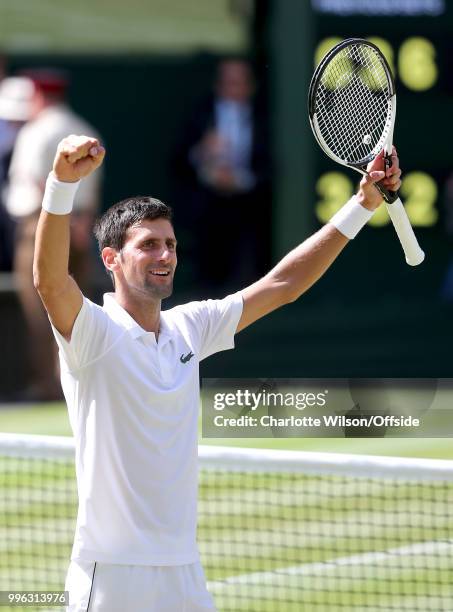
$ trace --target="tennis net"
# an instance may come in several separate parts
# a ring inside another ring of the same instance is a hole
[[[220,612],[325,611],[394,610],[453,611],[453,461],[411,459],[202,446],[200,450],[199,546],[209,586]],[[62,590],[73,538],[77,503],[73,457],[74,449],[71,438],[0,434],[0,590]]]

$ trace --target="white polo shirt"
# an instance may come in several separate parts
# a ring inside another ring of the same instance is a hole
[[[193,302],[162,312],[158,343],[153,332],[146,332],[116,301],[113,294],[105,294],[103,308],[85,298],[69,343],[54,329],[54,333],[60,349],[61,379],[76,444],[76,467],[79,501],[79,508],[72,559],[118,564],[175,565],[191,563],[198,560],[196,540],[197,490],[197,447],[199,400],[199,362],[213,353],[234,347],[234,336],[242,311],[242,297],[239,292],[223,299]]]

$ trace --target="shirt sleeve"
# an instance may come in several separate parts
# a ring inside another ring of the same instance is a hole
[[[241,293],[237,292],[221,300],[210,300],[195,302],[188,304],[185,313],[189,318],[191,323],[192,331],[195,337],[195,344],[198,344],[199,361],[217,352],[234,348],[234,337],[243,309],[243,302]]]
[[[72,372],[76,371],[91,363],[104,354],[115,341],[115,336],[110,319],[101,307],[84,297],[82,306],[75,321],[69,343],[51,323],[52,328],[59,350],[61,362]]]

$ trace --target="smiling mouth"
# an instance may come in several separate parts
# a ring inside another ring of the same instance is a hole
[[[150,273],[154,276],[165,277],[170,275],[170,271],[166,270],[151,270]]]

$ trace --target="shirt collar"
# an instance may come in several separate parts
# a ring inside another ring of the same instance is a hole
[[[131,336],[135,339],[142,337],[150,337],[151,335],[155,337],[155,333],[147,331],[141,327],[125,309],[116,301],[114,293],[106,293],[104,296],[104,301],[103,308],[113,320],[127,330]],[[162,311],[160,314],[160,321],[159,344],[163,343],[170,338],[170,331]]]

